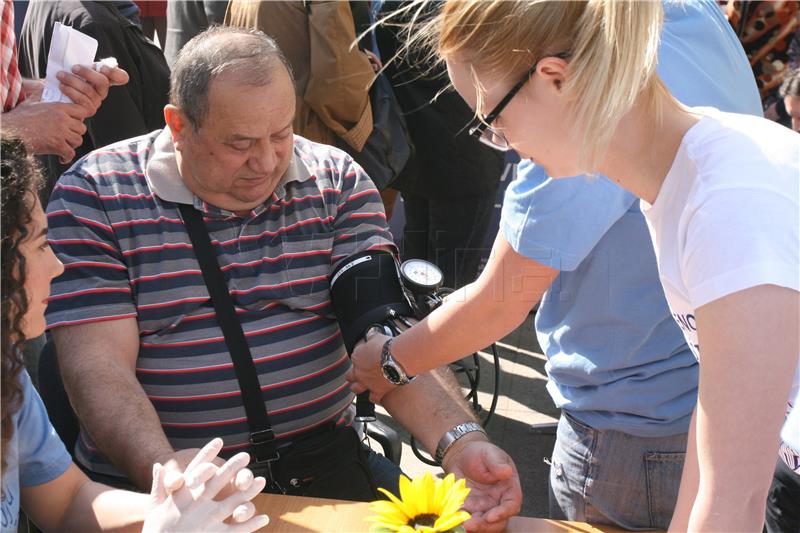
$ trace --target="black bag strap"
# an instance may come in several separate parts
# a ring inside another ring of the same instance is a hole
[[[178,204],[190,238],[221,329],[234,366],[235,373],[238,381],[250,431],[250,441],[254,454],[254,460],[259,463],[277,460],[279,456],[275,443],[275,434],[271,427],[256,370],[241,324],[236,315],[234,304],[220,267],[201,213],[188,204]]]

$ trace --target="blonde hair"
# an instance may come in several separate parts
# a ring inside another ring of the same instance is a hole
[[[566,82],[562,90],[571,103],[570,118],[576,139],[580,146],[580,161],[587,170],[593,170],[601,160],[620,120],[643,94],[656,120],[660,118],[659,93],[669,94],[656,74],[657,54],[663,18],[661,1],[602,0],[576,1],[540,0],[448,0],[437,14],[409,33],[405,48],[413,49],[424,46],[441,60],[453,57],[470,64],[474,70],[515,81],[543,57],[569,53]]]

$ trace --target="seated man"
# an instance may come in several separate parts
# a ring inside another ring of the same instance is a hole
[[[227,453],[250,448],[247,419],[231,361],[178,205],[191,205],[202,214],[256,366],[264,400],[279,445],[287,447],[324,426],[349,424],[353,397],[343,375],[351,367],[330,302],[329,275],[341,259],[368,250],[394,250],[376,189],[345,152],[292,135],[295,101],[291,75],[275,43],[259,31],[215,27],[197,36],[181,50],[171,77],[171,103],[164,108],[167,128],[90,153],[63,175],[56,186],[48,208],[51,243],[66,269],[54,283],[47,319],[58,353],[65,385],[83,427],[75,449],[76,459],[90,472],[120,483],[127,478],[140,488],[149,487],[153,462],[181,468],[211,437],[223,437]],[[476,430],[457,440],[444,457],[445,468],[472,481],[472,526],[499,525],[520,507],[519,480],[511,459]],[[452,379],[440,372],[422,376],[384,400],[388,410],[432,452],[456,425],[474,420]],[[379,486],[395,486],[398,470],[384,459],[372,455],[369,463]]]

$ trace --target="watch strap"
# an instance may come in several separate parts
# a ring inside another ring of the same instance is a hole
[[[401,364],[391,355],[391,345],[395,337],[391,338],[387,339],[382,348],[381,355],[381,365],[383,373],[387,380],[393,384],[398,386],[407,384],[414,380],[416,376],[408,376]],[[398,379],[395,380],[390,377],[385,369],[389,365],[398,375]]]
[[[480,432],[486,435],[486,432],[482,426],[476,422],[470,421],[459,424],[444,434],[437,446],[435,454],[435,460],[441,465],[444,457],[449,449],[454,445],[457,440],[469,433],[474,432]]]

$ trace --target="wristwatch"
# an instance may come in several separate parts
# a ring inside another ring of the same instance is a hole
[[[410,383],[414,378],[414,376],[408,376],[402,367],[393,357],[391,353],[391,344],[394,338],[390,338],[383,344],[381,355],[381,369],[384,376],[391,384],[399,386]]]
[[[437,446],[435,454],[435,460],[441,465],[442,462],[445,455],[451,446],[459,439],[465,435],[472,432],[480,432],[486,435],[484,428],[479,424],[475,422],[465,422],[455,426],[455,427],[447,432],[440,440]]]

